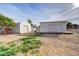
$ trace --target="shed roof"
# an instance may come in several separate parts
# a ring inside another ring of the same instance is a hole
[[[55,21],[51,20],[47,20],[49,21],[44,21],[39,23],[43,23],[54,22],[67,22],[69,20],[53,20]]]

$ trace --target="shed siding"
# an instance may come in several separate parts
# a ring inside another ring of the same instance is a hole
[[[47,22],[45,23],[40,23],[40,32],[65,32],[66,30],[66,22],[56,22],[58,23],[54,22],[56,23],[52,22]]]

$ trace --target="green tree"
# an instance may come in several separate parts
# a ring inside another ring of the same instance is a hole
[[[72,26],[75,30],[78,26],[77,24],[73,24]]]
[[[12,27],[16,26],[15,22],[13,22],[13,20],[9,18],[4,16],[5,15],[0,14],[0,29],[1,27],[12,26]]]
[[[33,25],[31,19],[28,19],[27,22],[31,24],[31,27]]]
[[[72,23],[70,22],[67,23],[67,27],[68,29],[72,28]]]

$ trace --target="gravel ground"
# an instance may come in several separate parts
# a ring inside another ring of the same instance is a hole
[[[47,35],[43,35],[41,38],[41,42],[42,40],[43,44],[39,50],[40,50],[39,53],[39,55],[48,56],[75,56],[79,55],[79,38],[73,34],[62,34],[64,35],[60,34],[56,35],[58,34],[49,35],[51,34]]]

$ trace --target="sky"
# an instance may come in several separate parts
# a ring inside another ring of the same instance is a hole
[[[0,14],[2,14],[12,19],[16,22],[23,22],[27,21],[28,18],[31,19],[34,24],[38,24],[43,21],[54,21],[65,20],[69,20],[73,23],[75,23],[79,24],[79,8],[77,8],[79,7],[75,8],[74,4],[70,3],[0,3]]]

